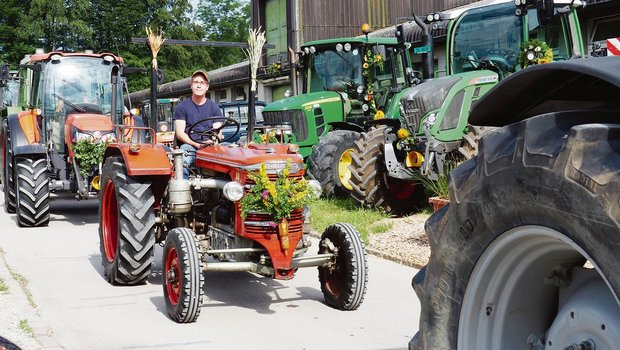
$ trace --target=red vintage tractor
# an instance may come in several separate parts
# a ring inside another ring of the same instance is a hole
[[[2,147],[2,175],[6,210],[10,213],[16,213],[18,225],[27,227],[46,226],[49,220],[49,208],[50,192],[70,192],[78,199],[88,199],[97,195],[99,187],[99,160],[94,158],[88,149],[80,155],[76,153],[78,144],[90,145],[94,149],[98,144],[112,141],[117,138],[114,126],[123,113],[121,81],[123,59],[110,53],[101,54],[52,52],[35,54],[26,57],[20,66],[20,101],[23,111],[10,115],[2,121],[1,135]]]
[[[166,151],[166,147],[154,141],[148,144],[132,143],[110,143],[105,153],[102,174],[102,193],[100,201],[100,246],[105,277],[113,285],[133,285],[145,282],[150,274],[154,244],[164,242],[163,265],[163,288],[167,312],[174,321],[181,323],[194,322],[198,317],[204,292],[204,271],[247,271],[282,280],[293,278],[296,270],[302,267],[318,267],[321,286],[327,305],[343,310],[353,310],[361,305],[366,291],[367,275],[366,253],[358,232],[349,224],[339,223],[329,226],[322,235],[316,255],[304,256],[311,244],[309,233],[309,213],[307,208],[299,208],[291,213],[289,221],[288,244],[284,244],[272,216],[262,212],[250,212],[243,219],[239,201],[254,184],[249,175],[263,164],[271,181],[289,164],[289,178],[301,179],[304,174],[303,158],[297,153],[297,146],[288,144],[216,144],[202,148],[196,152],[195,168],[189,179],[183,179],[183,152],[178,149]],[[240,125],[232,118],[217,117],[204,120],[224,121],[219,128],[207,130],[199,134],[215,141],[220,129],[232,125]],[[199,142],[199,137],[191,131],[198,123],[191,127],[190,136]],[[313,181],[310,185],[320,192],[320,185]]]

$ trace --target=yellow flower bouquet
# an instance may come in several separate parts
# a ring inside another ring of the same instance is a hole
[[[519,58],[519,62],[523,68],[528,67],[526,66],[553,62],[553,50],[543,41],[536,39],[530,39],[530,40],[522,44],[520,50]]]
[[[248,174],[248,178],[256,183],[246,194],[242,199],[240,203],[241,207],[241,214],[244,219],[249,212],[263,212],[272,216],[274,221],[278,222],[289,217],[294,210],[302,208],[306,204],[317,198],[317,196],[314,190],[307,180],[303,179],[289,178],[290,168],[290,162],[288,162],[285,167],[278,175],[275,181],[271,181],[267,173],[266,167],[265,163],[262,163],[258,173],[252,173]]]

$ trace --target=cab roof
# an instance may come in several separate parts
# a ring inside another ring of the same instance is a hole
[[[123,64],[123,58],[114,54],[105,52],[101,53],[87,53],[83,52],[77,53],[70,53],[58,51],[54,51],[46,53],[36,53],[31,56],[29,62],[32,63],[42,61],[46,61],[50,60],[52,55],[59,55],[63,57],[87,57],[102,58],[105,56],[112,56],[115,62]]]

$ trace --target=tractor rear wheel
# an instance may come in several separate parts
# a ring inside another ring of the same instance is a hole
[[[14,166],[14,161],[12,156],[12,152],[10,136],[8,131],[5,127],[4,143],[2,148],[3,150],[3,176],[2,183],[4,194],[4,208],[7,213],[11,214],[16,212],[16,198],[15,189]]]
[[[167,234],[163,254],[163,289],[166,308],[169,316],[178,323],[190,323],[196,321],[200,313],[204,291],[204,285],[203,264],[197,241],[194,233],[191,229],[180,227],[172,230]]]
[[[486,132],[496,129],[495,127],[468,125],[467,128],[467,133],[463,136],[463,140],[461,145],[458,149],[459,153],[463,156],[465,160],[472,158],[478,154],[478,145],[479,141]]]
[[[44,158],[35,159],[24,157],[15,157],[16,173],[16,209],[18,224],[23,227],[33,227],[48,226],[50,216],[49,193],[49,185],[47,165],[47,160]]]
[[[422,184],[411,181],[396,179],[388,176],[383,153],[385,138],[388,129],[385,125],[371,128],[368,132],[361,134],[361,138],[355,142],[351,156],[352,163],[350,167],[351,177],[352,197],[364,207],[382,209],[387,213],[396,216],[407,215],[424,206],[425,194]]]
[[[100,248],[104,270],[104,274],[109,283],[116,285],[133,285],[145,282],[150,274],[155,240],[155,216],[154,209],[155,199],[149,182],[142,183],[138,180],[127,175],[127,170],[122,157],[111,157],[106,159],[102,171],[99,214],[100,220],[99,228]]]
[[[567,112],[560,115],[544,115],[507,126],[486,135],[481,141],[479,155],[467,161],[451,171],[451,197],[456,199],[449,207],[432,215],[425,225],[432,252],[429,264],[414,277],[413,284],[422,306],[419,332],[410,343],[409,349],[465,349],[553,348],[564,349],[580,348],[612,349],[620,342],[620,309],[618,298],[620,294],[620,234],[618,189],[620,185],[620,124],[605,124],[614,118],[597,119],[593,112],[579,114]]]
[[[319,267],[319,279],[325,300],[329,306],[342,310],[355,310],[362,304],[366,291],[366,287],[368,279],[367,256],[359,233],[352,225],[344,223],[336,223],[328,227],[322,235],[319,245],[319,254],[336,253],[335,264],[331,266]]]
[[[320,138],[319,142],[313,146],[311,154],[308,161],[308,175],[321,183],[324,195],[328,196],[347,197],[350,195],[351,187],[350,183],[351,173],[348,166],[351,164],[350,152],[352,151],[354,144],[360,137],[360,133],[354,131],[344,130],[335,130]]]

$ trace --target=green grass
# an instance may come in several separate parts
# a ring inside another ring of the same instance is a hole
[[[0,278],[0,292],[4,292],[8,291],[8,287],[3,279]]]
[[[20,329],[31,336],[32,337],[34,337],[34,333],[27,320],[28,319],[23,319],[21,320],[20,320],[18,325],[19,329]]]
[[[310,204],[310,219],[313,230],[321,234],[328,226],[337,222],[344,222],[352,224],[360,233],[363,241],[368,243],[369,234],[374,234],[389,231],[392,225],[392,223],[378,222],[389,217],[387,214],[374,210],[363,209],[351,199],[347,199],[321,199]]]

